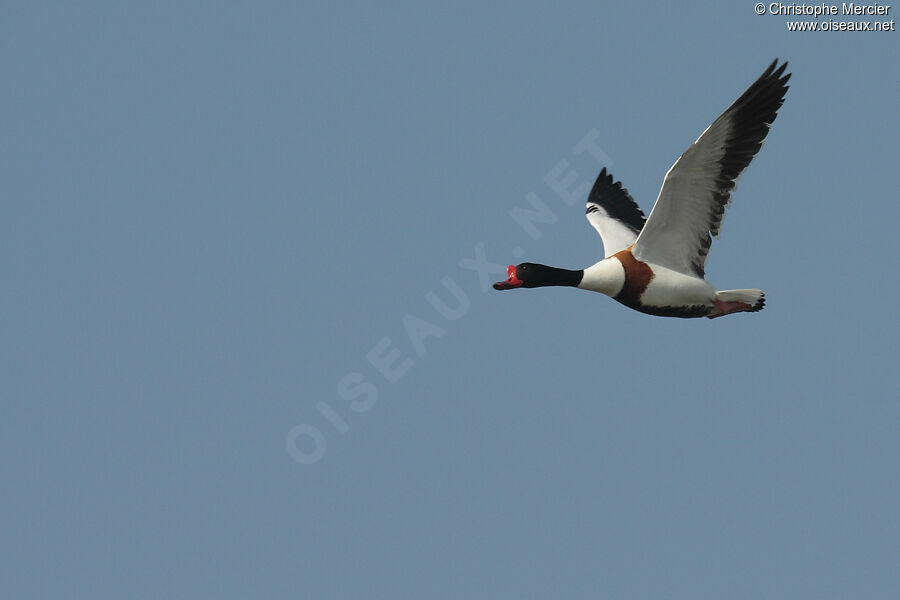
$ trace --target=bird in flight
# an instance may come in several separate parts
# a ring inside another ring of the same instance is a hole
[[[718,237],[721,222],[738,178],[758,152],[784,100],[790,73],[786,74],[787,61],[779,65],[777,58],[754,83],[705,130],[666,173],[659,195],[649,217],[645,217],[626,189],[603,167],[588,197],[586,217],[602,238],[605,258],[583,270],[570,270],[530,263],[508,266],[506,280],[493,284],[496,290],[553,286],[569,286],[605,294],[635,310],[652,315],[684,318],[717,317],[740,312],[755,312],[764,308],[765,293],[758,289],[717,290],[705,280],[704,266],[713,236]]]

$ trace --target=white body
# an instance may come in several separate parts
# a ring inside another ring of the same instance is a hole
[[[653,276],[641,297],[642,303],[652,306],[693,305],[704,305],[712,307],[717,292],[715,288],[703,279],[654,264],[648,264],[653,272]],[[625,282],[625,270],[621,261],[613,255],[584,270],[584,276],[578,288],[601,293],[614,297],[622,290]]]

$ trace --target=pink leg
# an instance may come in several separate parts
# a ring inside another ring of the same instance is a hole
[[[713,302],[715,305],[718,312],[709,315],[709,318],[714,318],[738,312],[746,311],[754,308],[751,304],[739,301],[722,301],[714,299]]]

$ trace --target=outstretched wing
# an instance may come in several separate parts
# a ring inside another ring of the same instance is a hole
[[[718,236],[721,223],[737,179],[758,152],[784,100],[790,74],[783,75],[787,62],[776,68],[777,58],[766,70],[696,141],[675,163],[666,174],[658,199],[633,248],[634,256],[642,261],[654,263],[687,274],[703,277],[705,261],[714,235]]]
[[[627,191],[622,187],[621,182],[614,182],[612,175],[607,173],[605,166],[601,171],[588,197],[586,217],[602,238],[605,256],[608,257],[632,245],[643,227],[646,219],[643,213]]]

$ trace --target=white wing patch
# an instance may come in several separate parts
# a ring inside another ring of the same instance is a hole
[[[631,246],[637,238],[638,233],[629,226],[621,221],[611,218],[604,208],[590,201],[587,205],[588,212],[585,217],[593,227],[601,236],[604,248],[604,257],[608,257]]]

